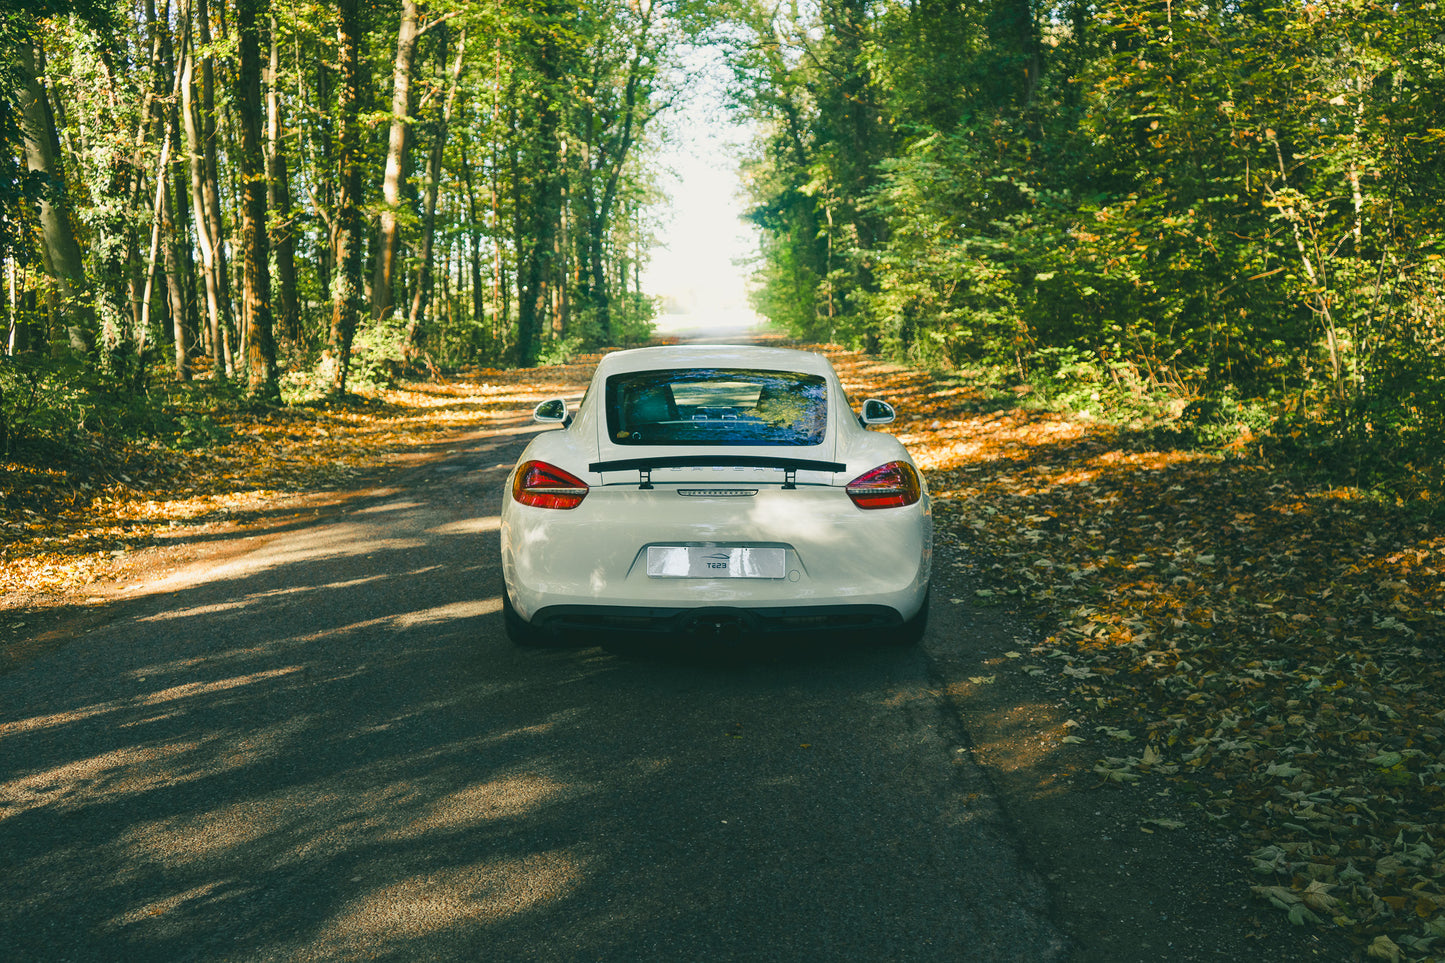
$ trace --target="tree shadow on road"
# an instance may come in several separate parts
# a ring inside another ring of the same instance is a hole
[[[895,710],[927,683],[916,656],[864,647],[779,651],[721,667],[712,657],[625,656],[597,648],[518,650],[503,638],[493,524],[500,497],[490,479],[431,473],[316,524],[297,524],[201,577],[159,581],[0,677],[0,848],[5,854],[0,940],[11,960],[360,959],[708,959],[778,957],[957,959],[1005,959],[1021,944],[1057,954],[1041,888],[999,870],[1012,857],[993,817],[947,779],[921,798],[915,777],[945,751],[916,737]],[[1001,894],[982,910],[971,894],[982,884]]]

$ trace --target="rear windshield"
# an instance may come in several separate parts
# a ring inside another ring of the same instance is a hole
[[[614,375],[606,380],[605,401],[609,435],[618,445],[753,445],[808,446],[822,444],[826,428],[826,382],[822,376],[785,372],[709,368],[635,372]]]

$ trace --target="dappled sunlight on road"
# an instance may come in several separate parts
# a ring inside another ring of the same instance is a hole
[[[559,782],[547,776],[533,773],[518,773],[503,776],[488,782],[469,785],[418,805],[405,825],[396,827],[388,836],[395,841],[404,841],[432,831],[451,831],[472,827],[491,820],[521,818],[540,805],[560,802],[583,791],[579,786]],[[594,786],[589,789],[594,793],[598,787]]]
[[[281,677],[300,671],[300,667],[290,666],[258,672],[245,676],[216,680],[206,683],[190,682],[125,700],[98,704],[51,715],[0,723],[0,740],[14,735],[86,720],[105,714],[162,704],[185,698],[210,694]],[[143,676],[138,679],[143,684],[147,679]],[[4,791],[0,783],[0,794]]]
[[[343,523],[312,527],[302,536],[293,537],[263,549],[266,566],[277,568],[296,564],[348,557],[363,557],[384,552],[404,552],[419,548],[426,543],[415,537],[393,538],[380,534],[374,536],[359,524]],[[234,570],[253,567],[256,558],[249,555],[231,562],[191,567],[147,584],[142,588],[145,594],[166,593],[193,586],[216,577],[227,577]]]
[[[494,597],[489,599],[459,602],[413,612],[399,614],[392,617],[392,622],[398,629],[405,629],[432,624],[472,618],[499,613],[502,607],[500,597]]]
[[[421,507],[421,503],[414,501],[390,501],[368,506],[357,509],[356,513],[362,515],[375,514],[400,511]]]
[[[390,954],[411,955],[420,941],[455,930],[472,928],[479,919],[500,921],[565,899],[583,883],[587,861],[571,850],[532,853],[522,858],[440,869],[423,876],[414,876],[369,891],[347,902],[306,944],[307,952],[337,959],[373,958]]]
[[[225,612],[243,610],[259,601],[303,595],[321,590],[338,590],[353,589],[383,581],[392,576],[376,575],[350,579],[322,586],[294,586],[255,593],[247,597],[212,603],[189,609],[168,609],[142,617],[142,621],[162,621],[188,618]],[[185,583],[185,578],[176,578],[154,583],[150,586],[154,591],[171,591]]]
[[[428,534],[449,535],[466,535],[496,532],[500,531],[500,516],[485,516],[453,522],[443,525],[434,527],[428,530]]]
[[[881,690],[875,675],[917,670],[906,653],[834,645],[721,666],[680,653],[659,660],[582,647],[520,651],[502,638],[498,573],[493,538],[496,492],[479,515],[470,494],[427,514],[383,494],[344,521],[258,543],[214,570],[133,592],[113,623],[36,666],[20,702],[0,700],[0,841],[17,872],[33,882],[24,900],[0,904],[0,930],[38,934],[21,949],[57,945],[36,923],[79,913],[85,923],[60,942],[131,958],[515,958],[543,937],[583,956],[626,955],[662,918],[683,943],[721,946],[738,937],[730,906],[784,905],[802,873],[855,906],[872,886],[807,840],[822,820],[828,851],[861,852],[878,865],[900,862],[905,888],[879,896],[865,923],[840,905],[755,916],[768,941],[796,955],[820,933],[856,931],[893,947],[918,925],[961,945],[979,925],[971,910],[919,911],[914,888],[937,883],[942,859],[950,885],[984,876],[954,863],[997,865],[997,856],[966,844],[931,845],[953,833],[975,834],[979,815],[945,783],[920,804],[911,785],[942,750],[926,739],[895,740],[878,732],[924,709],[913,681]],[[718,878],[753,879],[712,909],[703,904]],[[79,653],[78,670],[62,681],[54,669]],[[434,493],[451,493],[451,479],[427,474]],[[870,720],[838,730],[839,711]]]
[[[0,784],[0,820],[8,820],[36,808],[53,807],[61,810],[79,808],[120,795],[141,794],[169,784],[173,774],[157,772],[153,764],[168,762],[197,748],[195,743],[177,743],[164,746],[127,746],[89,758],[79,759]],[[74,721],[68,718],[50,717],[40,726],[30,726],[21,731],[45,728]]]

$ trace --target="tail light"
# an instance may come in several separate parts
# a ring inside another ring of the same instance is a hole
[[[513,475],[512,493],[513,499],[522,504],[547,509],[572,509],[580,505],[590,489],[586,483],[565,470],[542,461],[528,461],[520,466]]]
[[[920,501],[922,490],[921,481],[915,468],[906,462],[894,461],[878,467],[856,478],[846,486],[846,491],[856,506],[862,509],[875,509],[908,506]]]

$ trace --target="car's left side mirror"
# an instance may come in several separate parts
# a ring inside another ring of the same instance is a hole
[[[570,420],[565,399],[559,398],[553,398],[542,402],[535,407],[533,414],[533,420],[538,423],[547,424],[561,424],[565,426]]]
[[[868,399],[863,403],[862,410],[859,420],[862,425],[879,425],[891,423],[896,419],[896,411],[890,404],[876,399]]]

